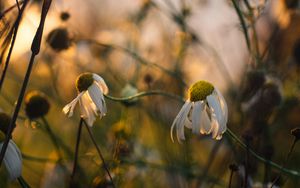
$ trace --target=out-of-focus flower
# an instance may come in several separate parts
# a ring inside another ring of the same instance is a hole
[[[97,116],[101,118],[107,113],[106,105],[103,94],[107,94],[108,92],[108,88],[103,78],[96,74],[92,73],[84,73],[80,75],[79,75],[76,81],[76,87],[78,92],[78,96],[72,101],[63,108],[63,112],[70,117],[73,115],[73,111],[78,101],[80,102],[81,117],[84,118],[89,126],[92,126]]]
[[[58,52],[68,49],[70,47],[72,40],[68,31],[66,28],[57,28],[53,30],[48,34],[46,41],[50,46],[52,49]]]
[[[9,176],[11,180],[14,180],[21,176],[22,170],[22,156],[20,151],[17,146],[13,141],[14,140],[10,140],[3,160],[5,166],[8,172]],[[5,140],[5,136],[7,133],[8,127],[11,120],[11,118],[7,115],[4,113],[0,113],[0,150],[2,149],[4,138]]]
[[[50,108],[50,104],[46,96],[42,93],[38,91],[32,91],[28,93],[25,98],[25,111],[27,116],[31,119],[39,118],[46,115],[48,112]]]
[[[185,103],[178,114],[173,122],[171,129],[171,138],[174,142],[173,135],[173,130],[176,126],[177,137],[178,141],[185,140],[184,131],[184,127],[191,129],[193,133],[198,134],[208,134],[212,133],[212,137],[217,140],[221,139],[223,134],[226,130],[226,126],[228,118],[228,111],[226,102],[219,90],[214,87],[211,83],[204,81],[197,81],[189,90],[189,96]]]
[[[138,93],[138,92],[137,88],[133,86],[130,84],[126,84],[126,86],[122,89],[121,94],[122,97],[129,97],[134,95]],[[136,98],[128,101],[124,101],[123,104],[127,106],[129,106],[134,104],[139,100]]]

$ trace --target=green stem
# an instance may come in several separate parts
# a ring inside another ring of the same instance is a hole
[[[179,96],[174,94],[161,91],[157,90],[154,90],[150,91],[146,91],[138,93],[132,96],[126,97],[115,97],[108,95],[103,95],[108,99],[114,101],[122,102],[127,101],[129,101],[138,98],[145,97],[143,96],[159,95],[171,98],[183,103],[184,103],[184,99],[183,98]]]
[[[101,160],[102,161],[102,165],[105,170],[107,173],[112,184],[112,187],[114,188],[116,187],[113,181],[113,179],[106,163],[103,155],[101,151],[99,146],[98,146],[96,141],[91,130],[90,129],[90,128],[86,122],[84,122],[86,121],[82,119],[85,126],[93,143]]]
[[[239,7],[239,6],[235,0],[231,0],[233,4],[235,9],[240,21],[242,26],[243,32],[245,36],[246,43],[249,51],[251,54],[251,47],[250,40],[247,27],[246,23],[243,16],[242,12]]]
[[[18,179],[18,181],[21,187],[24,188],[30,188],[30,186],[22,176],[21,175]]]
[[[300,177],[300,172],[293,170],[288,169],[283,167],[283,166],[278,165],[278,164],[264,158],[259,155],[254,151],[250,148],[249,149],[249,153],[257,159],[262,162],[268,164],[277,169],[280,170],[285,173],[291,175],[295,176]],[[238,143],[243,149],[247,149],[247,145],[242,141],[229,129],[227,129],[227,131],[225,133]]]

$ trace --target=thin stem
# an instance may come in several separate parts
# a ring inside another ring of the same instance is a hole
[[[249,160],[249,144],[248,142],[250,141],[246,141],[246,152],[245,167],[245,171],[244,184],[244,188],[247,188],[248,186],[248,174]]]
[[[259,155],[254,151],[250,148],[249,149],[249,153],[253,156],[260,161],[264,163],[266,163],[277,169],[278,169],[287,174],[295,176],[300,177],[300,172],[293,170],[288,169],[283,167],[283,166],[278,165],[278,164],[264,158]],[[242,141],[229,129],[226,129],[228,130],[224,133],[227,135],[237,142],[242,148],[247,149],[247,148],[246,144]]]
[[[103,166],[108,175],[113,186],[115,188],[115,184],[114,183],[111,175],[107,165],[100,149],[93,135],[93,134],[90,129],[88,125],[84,119],[83,121],[85,126],[93,143],[96,149],[98,154],[102,161]]]
[[[74,179],[76,173],[78,160],[79,148],[81,135],[83,122],[83,120],[81,117],[79,124],[77,135],[75,150],[75,155],[74,159],[73,168],[71,176],[71,181],[73,181],[73,177]]]
[[[294,149],[296,142],[298,141],[297,138],[295,138],[288,153],[285,161],[283,165],[281,166],[285,167],[286,166],[291,155]],[[271,188],[273,188],[273,187],[277,182],[280,178],[282,174],[282,169],[276,178],[272,183]]]
[[[31,48],[32,53],[26,73],[23,82],[19,96],[17,102],[12,118],[8,127],[7,133],[0,153],[0,165],[1,167],[2,162],[4,158],[7,147],[13,131],[13,128],[17,119],[21,106],[25,93],[29,80],[33,65],[35,57],[39,52],[43,31],[45,20],[52,1],[50,0],[44,0],[40,23],[32,43]]]
[[[234,172],[235,171],[231,170],[230,174],[229,185],[228,183],[228,188],[231,188],[232,180]]]
[[[127,101],[128,101],[132,100],[136,98],[140,98],[146,96],[155,95],[159,95],[171,98],[183,103],[184,103],[184,99],[181,97],[177,95],[170,93],[165,92],[158,90],[154,90],[152,91],[146,91],[138,93],[132,96],[120,98],[119,97],[115,97],[108,95],[103,95],[108,99],[114,101],[122,102]]]
[[[12,39],[8,53],[7,57],[6,58],[4,66],[0,80],[0,91],[1,91],[4,81],[6,75],[10,60],[14,46],[18,31],[22,16],[23,16],[23,13],[29,1],[30,0],[25,0],[23,5],[21,9],[19,7],[19,3],[18,6],[19,10],[17,18],[12,29],[13,32]]]
[[[18,179],[18,181],[21,187],[24,188],[30,188],[30,186],[22,176],[21,175]]]
[[[247,26],[243,16],[242,12],[239,7],[239,6],[235,0],[231,0],[233,4],[237,14],[241,23],[242,27],[246,42],[249,52],[251,53],[251,45],[249,36]]]
[[[16,7],[19,6],[16,4],[13,5],[2,12],[0,12],[0,21],[4,15],[5,17],[5,13],[6,14],[12,10]],[[19,5],[20,5],[24,3],[24,1],[23,0],[19,2]]]

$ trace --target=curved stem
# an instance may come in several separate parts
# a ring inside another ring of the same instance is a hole
[[[170,93],[165,92],[158,90],[154,90],[150,91],[146,91],[138,93],[132,96],[126,97],[115,97],[108,95],[103,95],[108,99],[114,101],[122,102],[127,101],[129,101],[137,98],[146,97],[144,96],[158,95],[168,97],[178,101],[184,103],[184,99],[181,97],[177,95]]]
[[[262,162],[271,165],[273,167],[278,169],[287,174],[295,176],[300,177],[300,172],[293,170],[288,169],[283,167],[283,166],[278,165],[278,164],[264,158],[259,155],[254,151],[250,148],[249,149],[249,153],[257,159]],[[227,129],[227,131],[225,133],[238,143],[243,149],[247,149],[247,145],[242,141],[229,129]]]

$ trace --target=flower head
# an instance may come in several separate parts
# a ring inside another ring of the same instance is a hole
[[[81,113],[81,117],[84,118],[89,126],[92,126],[97,116],[101,117],[105,115],[107,111],[106,106],[106,105],[103,94],[107,94],[108,92],[108,88],[103,78],[96,74],[92,73],[84,73],[80,75],[79,75],[76,81],[76,87],[78,92],[78,96],[72,101],[63,108],[63,112],[70,117],[73,115],[73,111],[78,101],[79,101],[80,105]]]
[[[173,135],[173,130],[176,126],[177,137],[178,141],[185,140],[184,131],[184,127],[191,129],[194,134],[208,134],[212,133],[212,137],[218,140],[222,138],[222,134],[226,131],[226,127],[228,116],[228,111],[226,102],[224,98],[219,91],[211,83],[204,81],[198,81],[190,87],[189,92],[188,98],[173,122],[171,129],[171,138],[174,142]]]
[[[71,45],[72,39],[67,29],[65,28],[57,28],[53,30],[48,34],[46,41],[50,46],[52,49],[58,52],[68,49]]]
[[[4,164],[8,172],[9,176],[11,180],[14,180],[21,176],[22,170],[22,156],[20,151],[15,143],[11,140],[10,140],[3,160],[4,162]],[[4,138],[5,140],[5,136],[7,133],[8,127],[10,123],[11,119],[8,115],[4,113],[0,113],[0,150],[2,149]]]
[[[50,108],[50,104],[46,96],[42,93],[38,91],[32,91],[28,93],[25,98],[25,111],[27,116],[31,119],[39,118],[46,115],[48,112]]]

